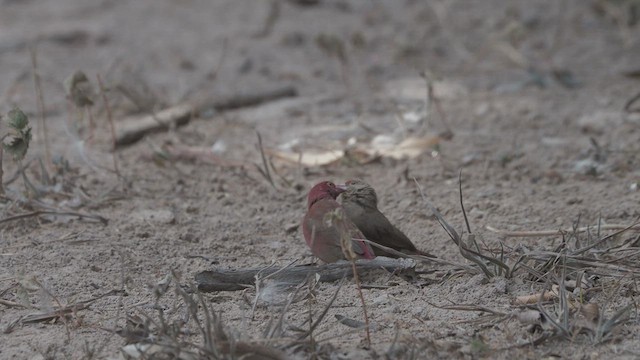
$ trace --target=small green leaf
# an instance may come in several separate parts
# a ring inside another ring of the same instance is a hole
[[[29,146],[29,142],[31,141],[31,129],[29,128],[21,134],[23,136],[16,136],[12,137],[9,143],[3,145],[6,151],[10,153],[15,161],[19,161],[25,158]]]
[[[7,114],[8,118],[7,122],[10,127],[18,131],[22,131],[28,124],[28,119],[26,115],[20,109],[16,107]]]
[[[30,142],[32,138],[31,129],[29,125],[28,117],[20,109],[16,107],[7,114],[6,122],[11,131],[10,132],[9,141],[2,144],[5,150],[10,153],[15,161],[21,161],[26,155]]]

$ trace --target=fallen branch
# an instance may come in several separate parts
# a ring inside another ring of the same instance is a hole
[[[284,269],[274,268],[265,269],[261,268],[257,269],[226,270],[204,271],[196,274],[195,279],[199,290],[204,292],[225,291],[238,291],[254,285],[256,276],[259,272],[264,277],[276,272],[279,272],[274,278],[284,282],[298,283],[308,276],[316,273],[320,275],[319,282],[330,282],[353,276],[352,264],[348,262],[340,262],[338,263],[326,264],[317,266],[313,265],[305,265],[290,267]],[[382,269],[396,273],[414,271],[415,262],[407,259],[393,259],[381,257],[372,260],[355,262],[358,272],[363,272]]]
[[[240,108],[258,105],[265,102],[276,100],[281,98],[297,96],[297,89],[287,86],[253,93],[240,94],[225,98],[213,100],[209,98],[193,101],[171,107],[154,114],[140,117],[132,117],[121,121],[116,131],[115,147],[120,147],[132,144],[138,141],[145,135],[156,132],[165,131],[170,128],[187,124],[192,117],[206,111],[213,110],[218,112]]]

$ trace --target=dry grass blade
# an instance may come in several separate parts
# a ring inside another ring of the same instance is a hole
[[[594,274],[604,275],[618,278],[626,276],[628,274],[640,275],[640,268],[635,260],[625,263],[620,263],[625,257],[617,259],[618,264],[612,263],[613,260],[606,260],[573,255],[564,250],[557,249],[556,251],[537,251],[528,253],[526,257],[541,264],[535,269],[538,278],[543,277],[545,273],[551,272],[558,264],[560,259],[564,257],[564,266],[572,270],[583,270],[588,269]],[[640,255],[640,253],[636,252],[630,255]]]
[[[552,316],[544,307],[542,303],[544,299],[542,295],[541,295],[538,300],[537,308],[543,316],[544,320],[551,324],[554,329],[559,332],[564,337],[571,340],[571,332],[569,328],[564,326],[556,320],[556,318]],[[545,288],[541,294],[547,293],[550,282],[547,282]],[[561,313],[562,313],[563,309],[560,309]]]
[[[176,293],[184,300],[187,307],[188,318],[182,323],[186,323],[189,318],[193,320],[203,339],[203,344],[179,341],[177,333],[165,331],[169,325],[164,322],[159,312],[163,336],[155,342],[160,343],[174,354],[181,354],[185,351],[192,353],[189,349],[199,349],[199,355],[195,358],[218,359],[272,359],[276,360],[287,358],[283,352],[275,348],[265,345],[237,340],[232,334],[225,329],[221,315],[215,312],[196,289],[190,290],[197,293],[197,300],[180,285],[175,285]],[[203,318],[199,315],[202,308]]]
[[[638,112],[638,109],[633,109],[633,104],[639,100],[640,100],[640,92],[639,92],[633,96],[628,100],[625,102],[624,111],[629,113],[634,112]]]
[[[454,228],[446,221],[441,213],[437,210],[433,204],[427,200],[421,187],[414,177],[414,180],[420,192],[422,198],[438,221],[442,228],[446,231],[449,236],[458,247],[462,256],[468,260],[476,264],[485,275],[489,278],[497,276],[499,274],[493,272],[488,268],[483,260],[485,260],[505,270],[505,276],[509,278],[512,274],[512,269],[503,262],[495,258],[484,255],[477,251],[471,249],[466,246]],[[462,202],[462,195],[461,198],[461,204],[465,218],[466,220],[466,214]],[[475,240],[472,233],[471,235],[470,235],[475,244]],[[467,221],[467,226],[470,231],[470,227]]]
[[[595,337],[594,339],[595,343],[600,343],[612,340],[612,334],[614,329],[623,324],[629,321],[631,318],[629,315],[630,310],[634,307],[634,304],[630,304],[619,310],[610,318],[603,321],[601,318],[596,328]]]
[[[43,313],[34,313],[25,315],[21,317],[19,321],[24,324],[29,323],[33,323],[40,322],[49,321],[63,317],[65,315],[77,312],[78,311],[86,309],[88,306],[88,304],[73,304],[75,305],[66,306],[49,312]]]
[[[112,111],[101,76],[97,73],[96,77],[98,85],[100,91],[100,95],[103,101],[106,112],[109,125],[110,132],[112,140],[112,158],[113,162],[114,170],[119,179],[122,175],[120,174],[116,155],[116,138],[115,125],[113,119]]]
[[[374,242],[366,239],[362,239],[361,241],[367,243],[373,247],[378,248],[401,258],[414,260],[426,263],[435,263],[443,265],[448,265],[473,273],[478,273],[477,269],[474,268],[467,265],[440,258],[435,257],[431,257],[420,255],[413,255],[407,254],[380,244]]]
[[[636,220],[633,224],[626,226],[615,232],[602,238],[594,243],[579,249],[572,252],[573,255],[577,255],[585,252],[599,245],[616,236],[629,230],[634,229],[640,230],[640,221]]]
[[[2,146],[0,146],[0,196],[4,196],[5,195],[4,184],[4,172],[3,163],[4,147]]]
[[[365,301],[356,265],[356,258],[357,258],[352,245],[353,239],[351,233],[347,228],[345,220],[346,214],[342,211],[336,211],[333,215],[332,220],[340,231],[340,244],[342,248],[342,251],[346,259],[351,263],[353,276],[361,303],[365,324],[366,341],[368,346],[371,344],[369,320]]]
[[[562,324],[563,329],[570,329],[569,317],[570,313],[568,294],[566,288],[565,284],[566,272],[566,267],[564,263],[565,258],[563,256],[562,261],[563,259],[562,265],[560,269],[561,271],[560,278],[556,280],[559,286],[559,304],[561,313],[560,313]]]
[[[323,310],[319,317],[314,321],[316,322],[311,323],[309,329],[302,334],[297,338],[299,342],[304,340],[311,336],[313,332],[318,326],[322,321],[335,301],[337,297],[339,292],[344,284],[343,280],[338,286],[334,294],[327,305]]]
[[[63,306],[59,304],[58,306],[49,311],[29,314],[20,317],[4,329],[4,334],[12,332],[14,327],[19,323],[23,324],[50,321],[64,317],[65,315],[72,314],[87,308],[94,302],[104,297],[113,295],[120,292],[116,289],[90,299],[69,305]],[[43,287],[42,290],[47,291]],[[49,293],[49,296],[54,296]]]
[[[490,278],[494,276],[489,270],[484,263],[475,257],[470,255],[463,243],[461,238],[458,234],[456,230],[446,221],[441,213],[437,209],[433,204],[427,200],[421,187],[414,177],[414,182],[415,182],[419,190],[423,200],[436,218],[441,226],[447,233],[449,236],[458,247],[462,256],[467,259],[475,263],[486,276]]]
[[[30,51],[30,55],[32,64],[34,84],[35,85],[37,105],[40,119],[42,136],[43,136],[45,149],[45,158],[47,165],[51,165],[50,144],[49,146],[48,132],[46,123],[45,104],[43,95],[41,78],[38,70],[37,55],[36,48],[31,46]]]
[[[258,140],[258,147],[260,151],[262,162],[263,167],[262,168],[256,164],[256,167],[260,173],[270,184],[276,190],[276,186],[273,179],[269,168],[269,164],[265,155],[262,139],[260,134],[257,130],[256,132]]]
[[[469,234],[473,234],[472,230],[471,230],[470,226],[464,205],[462,189],[462,168],[461,170],[460,168],[458,182],[459,180],[459,200],[464,219],[467,230]]]
[[[434,93],[433,80],[425,70],[419,74],[425,81],[427,90],[426,107],[427,114],[427,118],[429,118],[429,105],[433,103],[439,115],[440,120],[445,129],[444,135],[443,137],[447,139],[451,139],[454,134],[450,127],[448,123],[446,114],[443,109],[440,100]]]
[[[426,204],[429,209],[437,219],[439,223],[447,233],[452,240],[459,246],[461,239],[455,229],[448,224],[441,213],[437,209],[425,196],[422,188],[418,182],[416,178],[413,178],[414,181],[420,192],[421,196],[423,200]]]
[[[11,301],[0,298],[0,304],[4,305],[8,307],[19,308],[27,308],[27,306],[23,304],[16,302]]]

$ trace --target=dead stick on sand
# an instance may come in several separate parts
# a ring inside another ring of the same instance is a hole
[[[233,270],[226,270],[204,271],[196,274],[195,279],[199,290],[204,292],[225,291],[235,291],[242,290],[254,284],[256,276],[259,272],[264,276],[278,272],[274,277],[285,282],[298,283],[303,280],[308,276],[316,273],[320,275],[319,281],[324,282],[329,282],[353,276],[352,265],[350,262],[343,262],[313,266],[304,265],[280,269],[276,267]],[[356,261],[356,267],[358,272],[382,269],[393,272],[412,271],[416,264],[413,260],[407,259],[395,259],[379,257],[368,261]]]
[[[296,89],[290,86],[286,86],[259,92],[240,94],[225,98],[217,99],[206,98],[177,105],[163,110],[152,115],[138,116],[122,120],[117,128],[116,132],[115,147],[121,147],[135,143],[147,134],[161,131],[165,131],[173,126],[179,126],[187,124],[192,116],[208,110],[223,111],[258,105],[262,103],[288,97],[293,97],[298,95]]]

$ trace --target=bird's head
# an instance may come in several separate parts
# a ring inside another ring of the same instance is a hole
[[[350,179],[345,182],[345,185],[341,186],[339,185],[337,186],[346,190],[341,196],[344,201],[348,201],[357,202],[364,206],[368,207],[377,208],[378,199],[375,190],[369,184],[364,181],[360,179]]]
[[[309,207],[319,200],[323,199],[328,198],[336,199],[340,193],[344,192],[345,189],[336,185],[332,182],[328,181],[324,181],[315,185],[310,191],[307,198]]]

